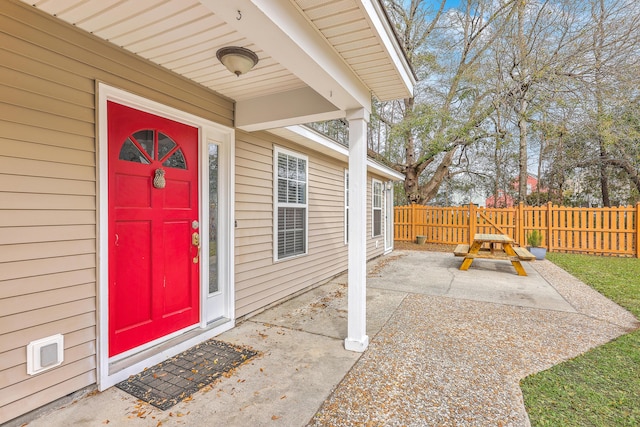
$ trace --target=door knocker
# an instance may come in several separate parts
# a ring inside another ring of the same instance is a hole
[[[153,184],[155,188],[161,189],[165,188],[166,183],[165,176],[165,172],[163,169],[159,168],[155,170],[155,175],[153,180]]]

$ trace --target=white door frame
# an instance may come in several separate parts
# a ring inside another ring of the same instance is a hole
[[[97,145],[96,150],[97,180],[97,382],[99,390],[104,390],[149,366],[181,352],[198,343],[232,328],[235,322],[234,250],[234,177],[235,133],[233,129],[165,105],[99,82],[97,86]],[[208,143],[214,142],[220,145],[220,186],[219,205],[224,207],[219,210],[221,229],[219,236],[224,255],[219,261],[220,275],[220,286],[225,286],[226,294],[223,320],[208,327],[206,301],[208,293],[208,274],[209,256],[200,256],[200,323],[112,358],[108,357],[108,323],[109,319],[108,298],[108,158],[107,101],[111,101],[195,127],[199,129],[199,210],[202,251],[208,251],[208,226],[203,228],[202,223],[208,223],[208,172]],[[195,328],[202,328],[202,333],[160,352],[150,352],[150,356],[136,361],[117,372],[110,373],[109,364],[116,360],[120,360],[172,338]]]
[[[384,245],[385,253],[391,252],[394,247],[394,210],[393,199],[394,190],[392,181],[388,181],[383,184],[385,185],[384,192],[384,225],[385,229],[384,234]]]
[[[234,275],[234,215],[235,199],[234,195],[235,181],[235,155],[234,132],[223,132],[208,125],[204,130],[201,140],[200,152],[201,186],[202,190],[200,195],[201,209],[200,217],[202,221],[200,225],[201,239],[201,314],[201,327],[205,329],[211,321],[218,319],[233,320],[235,311],[235,301],[233,289]],[[208,148],[210,144],[216,144],[218,148],[218,226],[218,282],[221,289],[221,295],[216,296],[215,304],[210,304],[210,299],[208,291],[209,277],[209,244],[210,240],[209,231],[209,196],[208,185],[209,179]],[[210,313],[214,307],[217,313]]]

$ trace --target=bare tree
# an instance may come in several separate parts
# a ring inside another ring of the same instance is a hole
[[[511,12],[513,1],[497,2],[486,0],[464,2],[460,9],[451,9],[445,12],[443,0],[436,9],[429,9],[428,2],[421,0],[406,2],[387,0],[385,4],[393,21],[409,60],[415,69],[419,80],[414,96],[399,103],[382,103],[374,113],[385,131],[377,133],[385,138],[385,145],[399,148],[386,148],[387,159],[395,169],[406,175],[404,187],[408,203],[425,203],[435,197],[444,179],[451,174],[450,168],[460,157],[459,152],[488,135],[487,119],[495,108],[493,87],[485,84],[488,77],[485,73],[486,53],[501,33],[500,25],[505,25]]]
[[[573,113],[555,125],[566,130],[565,135],[564,155],[554,154],[553,158],[556,163],[563,157],[571,162],[561,163],[552,168],[555,174],[574,168],[582,170],[580,179],[589,181],[590,185],[581,185],[582,192],[590,194],[592,203],[598,198],[601,205],[608,206],[633,199],[632,195],[622,189],[625,185],[624,178],[640,191],[637,187],[638,164],[635,160],[638,154],[637,122],[640,110],[636,107],[640,96],[637,83],[640,79],[640,4],[630,0],[591,0],[586,6],[585,14],[589,19],[589,31],[584,38],[582,55],[574,61],[572,71],[565,74],[571,81],[566,83],[573,85],[573,94],[563,94],[564,110],[573,109]]]
[[[638,171],[625,159],[612,157],[609,146],[619,146],[618,141],[622,135],[612,139],[610,128],[612,121],[611,111],[610,107],[620,105],[620,97],[616,90],[635,89],[624,84],[628,73],[635,67],[628,67],[630,60],[639,61],[637,47],[640,42],[638,28],[640,21],[637,5],[624,1],[614,2],[602,0],[591,0],[591,15],[595,25],[591,48],[593,59],[592,79],[595,108],[595,136],[599,153],[599,159],[598,163],[602,201],[602,206],[611,206],[611,199],[608,166],[613,166],[624,169],[631,179],[637,182]],[[623,95],[622,103],[629,98]],[[627,66],[621,67],[622,63]]]
[[[551,193],[545,200],[538,190],[537,204],[547,200],[593,203],[592,199],[574,193],[598,191],[603,204],[611,204],[613,197],[621,201],[624,180],[637,188],[640,163],[637,133],[640,71],[640,3],[633,0],[465,0],[456,8],[446,10],[444,0],[433,7],[427,0],[384,0],[388,12],[418,79],[414,96],[398,102],[374,103],[370,134],[370,153],[406,175],[403,191],[409,203],[426,203],[435,198],[444,182],[449,190],[470,189],[474,184],[486,186],[487,195],[513,191],[514,168],[518,170],[518,202],[526,203],[528,171],[536,167],[530,156],[536,157],[538,176]],[[588,178],[596,184],[584,185]]]
[[[562,97],[562,88],[569,75],[575,72],[576,64],[580,64],[586,49],[584,39],[589,30],[581,3],[573,0],[556,1],[546,0],[541,1],[517,0],[515,19],[511,23],[509,32],[501,41],[499,60],[502,64],[497,68],[503,72],[497,77],[504,80],[503,86],[507,89],[506,98],[515,113],[514,120],[518,131],[519,153],[518,200],[521,204],[526,202],[529,165],[528,159],[529,151],[530,122],[541,119],[545,109]]]

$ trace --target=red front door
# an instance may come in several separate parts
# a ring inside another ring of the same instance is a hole
[[[197,323],[199,319],[199,280],[198,167],[198,129],[193,127],[108,101],[109,198],[109,355],[113,356]]]

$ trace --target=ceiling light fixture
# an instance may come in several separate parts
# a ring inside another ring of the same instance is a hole
[[[242,47],[231,46],[229,47],[223,47],[217,51],[216,56],[221,63],[230,71],[238,76],[247,72],[253,68],[258,62],[258,56],[250,50]]]

